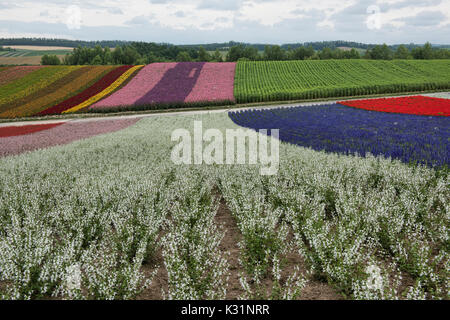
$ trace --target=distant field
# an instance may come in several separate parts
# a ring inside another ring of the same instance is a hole
[[[236,70],[235,85],[235,98],[238,103],[308,99],[362,95],[446,89],[450,88],[450,60],[431,60],[427,61],[411,60],[377,61],[371,60],[325,60],[321,61],[284,61],[262,62],[238,62]]]
[[[0,55],[0,65],[21,65],[25,64],[32,65],[40,65],[42,55],[32,56],[10,56]],[[58,56],[61,60],[65,55],[58,55]]]
[[[7,48],[9,47],[10,48],[19,50],[23,50],[42,51],[53,51],[58,50],[56,51],[65,50],[72,50],[75,48],[67,47],[47,46],[40,46],[20,45],[6,45],[3,47]]]
[[[24,64],[35,65],[39,65],[41,61],[41,57],[44,55],[57,55],[61,59],[68,53],[72,52],[74,48],[66,47],[42,46],[4,46],[5,48],[8,47],[16,50],[14,51],[0,51],[0,65],[20,65]]]

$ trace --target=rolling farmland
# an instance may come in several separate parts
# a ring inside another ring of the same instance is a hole
[[[79,112],[100,113],[181,108],[201,108],[207,106],[217,106],[272,101],[332,99],[331,98],[424,91],[436,91],[450,88],[450,60],[417,61],[396,60],[391,61],[357,60],[327,60],[317,61],[255,62],[217,63],[186,62],[176,63],[155,63],[145,66],[67,66],[5,67],[0,70],[0,118],[13,118],[50,115]]]

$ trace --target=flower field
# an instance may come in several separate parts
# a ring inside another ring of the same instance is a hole
[[[86,67],[80,67],[52,84],[36,92],[21,99],[18,99],[4,107],[2,112],[0,114],[0,118],[12,118],[32,116],[57,104],[68,99],[90,87],[94,83],[104,76],[108,72],[114,68],[110,66],[98,67],[88,66]]]
[[[301,99],[314,99],[334,97],[341,97],[390,93],[446,89],[450,88],[450,60],[422,61],[397,60],[389,61],[359,60],[323,60],[321,61],[283,61],[253,62],[238,62],[236,69],[235,90],[235,99],[239,103],[270,101],[281,101]]]
[[[98,135],[117,131],[127,127],[136,123],[137,119],[122,119],[118,120],[104,120],[100,122],[75,122],[57,123],[37,125],[32,125],[20,127],[0,127],[0,157],[20,154],[22,153],[50,147],[54,146],[67,144],[77,140],[84,139]]]
[[[411,96],[407,97],[361,100],[341,101],[339,104],[362,109],[369,110],[392,113],[399,113],[420,115],[441,116],[450,116],[450,100],[432,97],[416,96]]]
[[[20,78],[32,72],[42,68],[41,66],[17,66],[15,67],[5,67],[4,69],[0,70],[0,86],[4,85],[15,80]]]
[[[445,117],[428,117],[405,114],[391,114],[373,111],[360,110],[346,107],[339,104],[307,106],[288,108],[243,111],[230,113],[230,118],[239,125],[257,130],[267,128],[280,128],[280,139],[286,142],[320,151],[350,154],[357,154],[364,156],[368,153],[377,156],[381,155],[387,158],[398,159],[406,163],[422,163],[434,166],[450,166],[449,142],[450,132],[449,119]]]
[[[449,299],[449,168],[436,166],[448,162],[448,118],[375,112],[336,105],[310,107],[196,115],[156,116],[141,119],[70,121],[51,129],[21,136],[0,138],[0,152],[7,151],[0,160],[0,297],[7,299],[319,299]],[[204,130],[212,128],[221,130],[242,128],[238,124],[256,129],[262,126],[280,128],[280,138],[289,142],[280,144],[280,161],[278,175],[261,177],[259,165],[176,165],[170,159],[175,142],[171,140],[173,130],[186,127],[192,134],[194,121],[202,121]],[[361,157],[353,153],[361,151],[390,152],[391,159],[383,153]],[[411,164],[421,156],[435,165]],[[20,154],[32,147],[46,149]],[[411,158],[403,159],[405,147]]]
[[[120,67],[115,67],[107,74],[85,90],[74,96],[68,99],[37,114],[38,115],[43,116],[41,115],[59,114],[66,111],[73,110],[78,110],[88,105],[84,104],[88,101],[92,101],[90,99],[95,99],[100,95],[105,95],[109,93],[109,91],[105,91],[126,73],[131,69],[136,67],[130,66],[122,66]]]
[[[99,113],[177,108],[198,108],[208,106],[219,106],[270,101],[280,101],[302,99],[308,100],[328,98],[412,92],[445,90],[449,88],[450,62],[446,60],[399,60],[387,61],[365,60],[331,60],[311,61],[266,61],[226,63],[183,62],[175,63],[155,63],[144,66],[79,66],[7,67],[0,70],[0,118],[13,118],[54,115],[78,112]],[[435,110],[445,109],[445,102],[439,102],[430,98],[421,98],[415,102],[406,99],[388,100],[396,104],[388,106],[386,101],[375,106],[371,106],[362,101],[357,101],[362,107],[372,110],[383,110],[391,112],[404,112],[416,114],[436,115]],[[357,102],[342,102],[349,106]]]
[[[146,66],[130,83],[121,90],[93,105],[89,110],[96,111],[102,111],[119,108],[127,110],[157,107],[160,105],[169,105],[173,104],[177,106],[193,104],[233,103],[234,99],[233,92],[235,67],[235,63],[207,63],[193,62],[191,63],[157,63]]]
[[[79,68],[79,66],[47,66],[31,72],[23,76],[0,87],[0,111],[4,110],[5,106],[17,100],[32,94],[48,86],[67,75],[73,71]]]

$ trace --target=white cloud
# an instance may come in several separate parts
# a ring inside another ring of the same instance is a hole
[[[45,0],[38,2],[27,0],[18,0],[14,1],[3,1],[0,7],[0,21],[13,21],[27,23],[36,23],[65,24],[67,20],[66,10],[69,5],[78,5],[81,9],[81,31],[85,28],[118,28],[131,29],[138,25],[142,28],[161,28],[176,31],[198,31],[202,32],[226,30],[230,35],[231,40],[235,34],[242,36],[238,27],[245,25],[248,30],[249,25],[273,28],[282,26],[287,34],[293,33],[289,23],[297,25],[307,21],[310,32],[317,31],[317,36],[321,35],[320,29],[328,30],[328,34],[336,39],[341,39],[342,32],[359,34],[362,30],[370,32],[362,23],[368,18],[366,10],[369,5],[376,5],[381,8],[380,17],[384,25],[396,28],[401,32],[402,28],[421,27],[440,29],[450,24],[450,1],[446,0],[290,0],[131,0],[127,1],[113,0],[77,0],[68,2],[64,0]],[[437,24],[432,22],[432,18],[422,12],[442,12]],[[255,34],[246,34],[247,41],[251,42]],[[440,42],[450,42],[448,38]],[[167,39],[168,43],[176,40]],[[69,30],[59,30],[64,33]],[[302,39],[293,39],[294,42]]]

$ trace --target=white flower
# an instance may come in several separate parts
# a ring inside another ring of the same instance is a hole
[[[378,266],[374,265],[370,265],[366,268],[366,272],[369,276],[367,280],[366,281],[367,288],[371,290],[378,291],[382,291],[383,289],[383,278],[381,274],[381,270]]]
[[[79,264],[75,264],[70,266],[67,268],[66,286],[69,291],[80,290],[81,288],[81,270]]]

